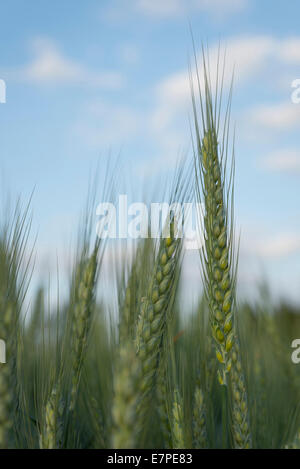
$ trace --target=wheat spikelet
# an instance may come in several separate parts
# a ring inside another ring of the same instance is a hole
[[[17,377],[17,362],[19,331],[18,318],[20,310],[19,300],[21,301],[21,291],[18,286],[18,277],[20,257],[17,245],[7,239],[0,241],[0,338],[5,341],[6,351],[6,363],[0,365],[0,448],[6,448],[10,447],[14,439],[13,431],[15,426],[16,410],[19,404],[19,397]]]
[[[59,396],[58,389],[60,388],[56,386],[53,389],[45,407],[45,412],[42,432],[40,436],[40,449],[53,449],[60,448],[62,440],[63,424],[63,418],[64,404],[63,400]]]
[[[230,212],[232,189],[233,167],[232,165],[228,188],[225,183],[229,132],[230,98],[226,112],[221,146],[218,140],[218,135],[220,124],[221,98],[218,94],[219,89],[218,74],[216,84],[216,96],[214,100],[211,90],[210,73],[203,53],[203,76],[204,80],[203,91],[197,68],[197,76],[200,98],[201,113],[200,122],[198,120],[198,111],[192,78],[191,77],[192,100],[194,118],[195,138],[194,153],[198,202],[203,201],[205,208],[203,216],[204,245],[200,252],[203,269],[203,279],[210,310],[210,319],[212,332],[216,347],[216,355],[222,369],[218,370],[218,377],[221,384],[227,385],[227,375],[231,367],[230,353],[234,342],[233,324],[234,320],[233,314],[235,295],[235,277],[233,247],[233,218]]]
[[[249,449],[252,445],[252,441],[249,422],[247,396],[245,382],[242,366],[240,359],[240,351],[237,338],[236,336],[231,356],[232,360],[232,367],[230,373],[230,378],[233,410],[232,408],[233,437],[236,449]]]
[[[231,366],[230,353],[234,342],[233,327],[233,312],[234,288],[230,263],[230,236],[228,232],[224,198],[224,184],[221,175],[221,171],[218,153],[218,144],[215,130],[211,129],[205,133],[202,143],[201,149],[202,161],[201,165],[204,185],[203,183],[205,206],[204,224],[205,230],[205,251],[204,258],[206,286],[210,304],[212,332],[214,337],[217,349],[216,355],[218,360],[222,366],[222,371],[219,375],[220,384],[226,384],[227,380],[226,376],[229,371]]]
[[[206,417],[206,412],[204,400],[204,395],[200,385],[199,379],[195,389],[194,395],[193,412],[193,448],[207,448],[208,443],[207,440]]]
[[[125,293],[125,298],[122,316],[121,321],[119,327],[120,342],[122,342],[124,338],[125,338],[131,335],[131,328],[132,320],[131,322],[132,314],[132,313],[133,291],[132,293],[134,278],[131,277],[128,283]]]
[[[182,402],[180,394],[178,390],[175,390],[174,395],[173,405],[172,412],[172,431],[173,449],[185,449],[184,432],[184,428],[183,413]]]
[[[141,365],[141,378],[140,382],[141,402],[140,410],[141,414],[147,409],[145,402],[152,390],[155,382],[155,378],[159,363],[159,357],[162,346],[163,335],[166,331],[166,309],[170,300],[176,267],[179,256],[180,246],[179,240],[174,238],[174,222],[171,223],[170,237],[161,240],[157,261],[154,269],[147,297],[143,298],[140,315],[138,321],[136,332],[136,340],[137,352]]]
[[[97,270],[97,265],[98,245],[96,245],[93,253],[80,269],[78,285],[78,289],[76,295],[72,320],[72,346],[73,362],[72,373],[73,373],[71,394],[69,410],[73,411],[75,406],[84,356],[87,344],[88,337],[91,324],[94,299],[94,293]]]
[[[139,429],[137,427],[137,409],[139,397],[139,387],[140,371],[139,364],[134,349],[129,341],[120,347],[118,365],[115,371],[114,384],[114,397],[112,413],[113,415],[113,421],[112,444],[114,449],[121,449],[134,448],[136,445],[136,437]]]
[[[64,408],[63,401],[59,397],[59,385],[53,387],[49,398],[45,406],[44,419],[40,436],[40,449],[55,449],[59,448],[61,442],[62,436],[62,416]]]
[[[96,448],[96,449],[105,448],[105,432],[102,412],[95,398],[91,397],[89,401],[90,403],[90,410],[92,413],[92,423],[94,430],[94,437]]]
[[[156,389],[156,393],[158,408],[158,412],[160,420],[161,429],[164,442],[165,449],[172,448],[172,433],[168,409],[168,397],[167,380],[166,373],[164,373],[164,369],[161,369],[158,373],[157,378]]]
[[[121,306],[121,312],[119,326],[119,341],[121,344],[126,341],[130,337],[134,337],[134,328],[136,316],[137,304],[138,288],[139,284],[137,270],[137,259],[136,259],[132,266],[130,274],[125,291],[125,297]]]
[[[16,384],[15,380],[16,374],[15,358],[16,350],[16,345],[12,335],[14,332],[14,328],[12,329],[12,321],[13,310],[12,306],[8,305],[7,304],[4,310],[1,303],[2,316],[0,322],[0,337],[6,341],[6,353],[8,358],[8,362],[0,365],[0,448],[5,449],[10,446],[11,434],[14,424],[14,410],[16,406],[16,401],[17,397],[16,390]]]
[[[203,193],[205,208],[203,227],[204,231],[204,246],[201,255],[204,283],[210,309],[210,318],[212,333],[216,347],[216,355],[222,369],[218,370],[218,378],[221,385],[228,386],[228,376],[232,368],[232,350],[235,346],[235,361],[232,373],[233,403],[234,440],[236,446],[240,445],[246,447],[251,446],[246,392],[244,379],[238,379],[236,367],[241,367],[239,355],[239,347],[235,333],[234,317],[236,280],[236,265],[234,265],[233,238],[233,217],[231,200],[233,187],[233,165],[231,170],[228,187],[226,187],[226,169],[228,144],[230,105],[230,99],[227,107],[224,125],[224,130],[221,146],[218,140],[218,132],[220,124],[220,104],[217,97],[213,100],[206,62],[204,57],[204,98],[200,95],[202,123],[202,133],[199,127],[194,91],[192,85],[192,97],[197,149],[195,153],[196,170],[200,181],[197,186],[199,199]],[[226,389],[223,394],[223,444],[226,439]],[[198,83],[200,88],[200,81],[198,77]]]
[[[125,341],[129,338],[134,339],[136,332],[136,327],[138,316],[140,312],[139,309],[143,296],[148,285],[147,283],[148,274],[149,269],[153,267],[154,245],[152,239],[150,238],[142,241],[138,247],[130,269],[129,277],[126,285],[125,294],[119,306],[120,310],[119,329],[119,342]]]

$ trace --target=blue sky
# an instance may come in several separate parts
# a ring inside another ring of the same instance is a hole
[[[242,234],[240,272],[241,289],[250,294],[262,273],[268,278],[276,295],[282,294],[299,301],[300,269],[300,219],[299,196],[300,168],[300,106],[291,102],[291,82],[300,77],[300,36],[299,27],[300,5],[297,0],[263,0],[121,0],[76,2],[68,0],[2,0],[0,8],[0,78],[5,80],[7,87],[7,104],[0,104],[0,162],[1,190],[27,198],[35,187],[32,205],[34,216],[33,231],[38,231],[37,252],[37,267],[42,274],[53,267],[54,252],[64,256],[66,244],[76,236],[78,216],[86,198],[89,176],[99,162],[102,168],[109,154],[116,156],[121,152],[122,173],[138,191],[146,180],[150,187],[159,177],[163,180],[174,167],[178,154],[190,148],[188,120],[190,109],[188,74],[188,58],[192,51],[189,27],[190,22],[198,50],[202,41],[207,42],[213,63],[219,40],[226,49],[228,77],[235,64],[235,79],[232,118],[236,126],[236,223]],[[186,268],[187,278],[194,278],[196,266],[191,260]]]

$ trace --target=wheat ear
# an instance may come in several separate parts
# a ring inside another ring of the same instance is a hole
[[[1,307],[3,315],[0,321],[0,337],[6,340],[6,354],[9,358],[9,362],[0,364],[0,433],[0,449],[8,449],[10,445],[11,435],[14,424],[14,409],[16,406],[17,393],[16,392],[16,365],[15,367],[16,347],[15,341],[13,338],[16,333],[11,327],[14,322],[12,318],[15,309],[10,304],[5,306],[3,310],[3,304],[2,302]]]
[[[237,337],[236,336],[234,346],[231,353],[232,365],[230,373],[230,377],[232,401],[233,410],[232,411],[233,435],[235,448],[240,449],[249,449],[252,445],[252,441],[249,423],[249,416],[247,399],[247,395],[244,376],[242,366],[240,359],[240,351]]]
[[[166,310],[171,294],[177,262],[179,257],[180,245],[179,240],[174,238],[174,222],[171,223],[170,237],[161,240],[161,243],[156,264],[153,273],[147,297],[143,299],[137,326],[136,337],[137,354],[141,363],[141,376],[140,387],[142,402],[148,397],[152,390],[155,382],[155,378],[159,363],[158,362],[161,349],[163,336],[166,331]],[[141,411],[146,409],[146,405],[141,405]]]
[[[93,423],[96,447],[96,449],[105,448],[105,432],[102,412],[95,398],[91,398],[90,401],[90,405],[91,411],[93,414],[92,421]]]
[[[24,298],[24,293],[26,277],[26,271],[21,274],[21,270],[25,246],[28,233],[24,228],[25,216],[23,219],[15,218],[15,225],[8,230],[1,233],[0,246],[0,339],[5,342],[6,356],[6,363],[0,363],[0,448],[5,449],[10,448],[14,443],[15,436],[18,431],[16,423],[17,410],[19,406],[19,394],[18,371],[17,360],[18,356],[19,332],[19,316],[22,302]]]
[[[45,406],[44,419],[40,436],[40,449],[56,449],[60,447],[60,443],[62,439],[62,417],[64,409],[63,401],[60,399],[58,390],[60,387],[59,385],[53,387],[49,398]]]
[[[135,259],[131,268],[130,274],[125,291],[125,296],[123,302],[121,306],[121,312],[119,326],[119,339],[120,345],[126,341],[130,338],[134,337],[134,328],[136,316],[137,304],[138,279],[137,272],[137,259]]]
[[[239,347],[235,334],[234,318],[236,279],[236,266],[234,262],[233,241],[233,207],[232,203],[233,187],[234,165],[232,164],[228,185],[225,184],[229,134],[230,96],[226,111],[223,134],[220,145],[218,139],[218,133],[220,125],[221,98],[218,94],[218,72],[216,86],[216,96],[214,101],[212,96],[210,80],[205,57],[203,57],[204,81],[204,91],[202,96],[199,76],[197,74],[200,95],[202,131],[200,131],[197,115],[197,109],[194,91],[192,84],[192,98],[196,139],[196,145],[194,149],[198,187],[197,188],[198,198],[202,192],[205,207],[204,220],[204,245],[201,258],[203,267],[204,284],[210,308],[210,318],[212,333],[216,346],[216,355],[222,369],[218,370],[218,378],[220,383],[225,386],[223,393],[223,444],[226,444],[226,389],[228,382],[228,376],[232,368],[232,350],[235,346],[236,363],[233,372],[232,382],[236,395],[233,399],[235,409],[232,414],[233,419],[235,444],[241,444],[236,440],[242,435],[238,435],[238,427],[246,436],[247,440],[241,442],[247,447],[251,445],[245,384],[243,379],[240,385],[242,389],[241,402],[245,408],[242,420],[238,411],[239,402],[236,384],[236,365],[240,365],[239,352]],[[239,419],[244,428],[239,428]]]
[[[96,245],[92,254],[89,259],[85,262],[79,275],[79,279],[74,306],[74,314],[72,318],[72,352],[73,356],[72,377],[72,385],[70,403],[70,411],[73,411],[75,406],[80,380],[81,372],[89,334],[92,318],[92,313],[94,301],[96,276],[97,272],[97,265],[98,245]]]
[[[205,205],[204,223],[205,231],[205,247],[203,259],[205,270],[206,287],[208,295],[211,314],[211,323],[213,336],[217,347],[216,356],[222,367],[222,372],[219,372],[219,381],[226,386],[227,380],[227,374],[230,370],[231,365],[230,352],[234,343],[233,326],[233,311],[234,287],[230,263],[230,246],[231,240],[228,232],[224,196],[224,185],[221,174],[221,170],[218,152],[218,144],[214,127],[205,133],[201,147],[202,160],[201,164]]]
[[[185,449],[184,428],[183,413],[182,400],[179,391],[175,389],[174,396],[172,412],[172,431],[173,449]]]
[[[206,417],[206,411],[204,399],[204,395],[199,380],[198,381],[195,390],[194,394],[193,413],[193,418],[192,422],[193,426],[193,447],[199,449],[207,448],[208,444],[207,438]]]
[[[137,409],[139,397],[139,386],[140,372],[139,363],[133,345],[128,341],[120,347],[117,367],[115,371],[113,410],[112,408],[113,420],[112,443],[114,449],[129,449],[136,447],[136,438],[138,430],[137,425]]]
[[[164,367],[161,367],[158,373],[157,378],[156,389],[156,393],[158,408],[158,412],[160,420],[160,423],[164,444],[165,449],[172,448],[172,432],[170,422],[170,418],[168,408],[168,396],[167,379]]]

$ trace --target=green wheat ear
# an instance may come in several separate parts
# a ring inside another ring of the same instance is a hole
[[[98,251],[99,247],[97,243],[92,254],[88,259],[83,262],[83,266],[79,267],[76,289],[76,297],[75,304],[73,305],[72,328],[72,352],[73,356],[72,373],[72,384],[69,410],[74,411],[80,380],[83,362],[85,356],[92,319],[95,295],[95,285],[97,276],[98,256]]]
[[[172,297],[172,292],[176,281],[175,277],[176,269],[180,256],[180,240],[175,238],[174,233],[174,223],[171,223],[171,230],[170,237],[165,239],[161,239],[159,251],[153,271],[147,296],[142,301],[140,315],[137,323],[136,334],[136,344],[137,354],[141,364],[141,375],[140,386],[141,398],[144,404],[140,406],[142,413],[147,407],[145,403],[150,394],[153,389],[159,365],[159,359],[162,347],[162,341],[167,329],[167,308]]]
[[[118,449],[128,449],[136,447],[136,439],[139,428],[137,428],[137,410],[139,399],[139,391],[140,369],[138,360],[132,343],[128,341],[120,347],[118,362],[115,372],[114,381],[114,398],[112,411],[113,417],[112,444],[113,448]]]
[[[203,68],[204,80],[203,91],[198,73],[197,76],[200,96],[201,116],[199,120],[193,84],[191,81],[195,136],[194,153],[196,177],[196,189],[199,202],[204,202],[203,226],[204,236],[204,245],[200,252],[203,270],[204,286],[210,309],[210,320],[212,333],[216,347],[216,356],[221,366],[218,372],[218,377],[221,384],[227,385],[227,377],[232,365],[230,356],[234,341],[234,334],[233,330],[234,322],[235,280],[235,271],[233,247],[233,225],[232,212],[230,212],[232,191],[233,165],[230,175],[229,184],[226,188],[226,169],[229,134],[229,120],[230,100],[225,114],[223,135],[221,139],[221,146],[218,140],[218,133],[220,125],[221,99],[218,95],[218,88],[223,86],[217,82],[215,102],[212,94],[210,81],[205,58],[203,55]]]
[[[156,394],[158,409],[158,413],[160,420],[160,425],[162,433],[165,449],[172,448],[172,432],[170,422],[169,412],[168,407],[168,395],[167,378],[167,374],[164,366],[160,366],[157,376],[156,389]]]
[[[236,327],[234,321],[236,290],[236,270],[235,255],[233,249],[233,207],[232,203],[234,167],[232,163],[228,185],[226,179],[226,169],[228,156],[231,91],[225,115],[223,133],[222,137],[218,136],[220,125],[221,103],[222,93],[218,94],[223,85],[218,83],[218,70],[217,72],[216,95],[215,100],[212,94],[207,63],[203,55],[204,85],[203,94],[198,73],[197,76],[200,93],[201,117],[201,126],[198,120],[198,114],[193,86],[192,83],[192,97],[196,143],[194,147],[195,167],[197,178],[197,194],[200,202],[203,197],[205,209],[203,217],[204,245],[201,254],[204,284],[210,310],[210,319],[212,334],[216,348],[216,356],[220,366],[218,373],[219,382],[227,388],[228,382],[228,376],[231,376],[233,406],[232,418],[234,429],[233,436],[236,447],[250,447],[251,439],[249,427],[248,410],[245,384],[240,371],[240,378],[237,380],[237,367],[241,365],[239,345],[236,336]],[[224,412],[226,407],[226,397],[224,392]],[[224,413],[223,423],[225,431],[226,421]]]
[[[214,127],[205,133],[201,147],[203,185],[205,206],[204,222],[205,234],[205,245],[204,258],[206,285],[210,305],[212,333],[217,347],[216,354],[218,360],[222,366],[222,370],[219,374],[219,381],[226,386],[227,380],[227,375],[231,368],[231,362],[230,353],[234,342],[233,327],[233,313],[234,291],[233,276],[230,261],[230,250],[232,241],[228,232],[228,227],[224,197],[224,182],[222,178],[216,133]]]
[[[182,400],[179,391],[175,389],[174,396],[172,412],[172,431],[173,449],[185,449],[184,428],[184,416],[183,411]]]
[[[64,405],[62,400],[59,395],[60,384],[53,387],[51,393],[45,406],[44,416],[44,420],[42,424],[42,428],[40,436],[40,449],[55,449],[59,448],[62,437],[63,426],[62,421],[63,417]]]
[[[0,321],[0,337],[5,338],[6,344],[7,363],[3,364],[0,364],[0,419],[0,448],[5,449],[10,447],[14,427],[15,409],[17,406],[17,400],[18,398],[16,382],[16,367],[15,363],[16,351],[16,344],[14,338],[17,338],[14,315],[15,307],[10,303],[5,305],[5,303],[1,302],[1,311],[3,315]]]
[[[119,342],[121,344],[129,339],[129,338],[135,340],[136,324],[138,318],[140,301],[143,296],[145,279],[146,279],[150,264],[153,265],[154,245],[151,239],[145,239],[138,247],[130,269],[124,295],[119,306],[120,310],[119,325]],[[125,281],[123,279],[123,286]]]
[[[236,449],[249,449],[252,445],[252,439],[250,429],[246,387],[245,384],[245,380],[242,365],[240,359],[240,350],[238,340],[236,336],[234,346],[232,350],[232,366],[230,374],[232,408],[233,438]]]
[[[7,449],[15,446],[20,430],[18,424],[18,417],[20,413],[20,390],[18,362],[20,349],[20,317],[21,307],[25,296],[27,285],[28,264],[24,263],[24,253],[30,228],[30,223],[27,223],[27,210],[22,214],[19,206],[17,205],[12,221],[8,223],[0,226],[0,339],[5,341],[6,349],[6,363],[0,365],[0,449]]]
[[[193,418],[192,422],[193,426],[193,447],[199,449],[208,447],[207,435],[206,420],[206,408],[204,400],[204,394],[201,387],[200,381],[198,378],[194,393],[193,414]]]
[[[136,298],[135,294],[137,285],[136,268],[135,264],[132,267],[131,274],[126,287],[123,307],[119,325],[119,342],[122,343],[129,337],[132,337],[133,334],[134,316],[136,304]]]

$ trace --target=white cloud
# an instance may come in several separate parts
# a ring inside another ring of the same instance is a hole
[[[39,84],[88,84],[94,86],[113,88],[121,86],[122,80],[120,74],[112,72],[102,71],[100,72],[91,70],[81,64],[67,58],[65,58],[55,43],[47,39],[38,38],[33,41],[34,58],[30,63],[19,70],[14,74],[20,79]]]
[[[182,147],[185,148],[189,139],[188,116],[191,110],[191,92],[189,71],[185,69],[166,77],[156,86],[156,95],[152,112],[149,121],[149,125],[155,135],[155,139],[165,144],[165,142],[181,141]],[[236,64],[235,77],[235,82],[239,85],[266,66],[266,58],[272,55],[274,44],[272,38],[264,36],[256,36],[254,37],[241,37],[229,39],[225,45],[226,49],[226,56],[225,60],[227,72],[224,77],[224,92],[230,86],[232,78],[232,71]],[[219,46],[215,45],[209,50],[210,72],[212,83],[215,83],[217,75],[217,68],[219,57]],[[199,53],[200,87],[201,85],[203,90],[203,75],[201,72],[201,58]],[[197,90],[197,84],[194,82],[195,90]],[[192,77],[195,81],[195,70]],[[174,147],[170,151],[174,153]]]
[[[300,235],[295,233],[283,233],[264,240],[257,244],[256,251],[260,256],[270,258],[278,258],[287,256],[295,253],[300,251]]]
[[[264,126],[276,130],[286,130],[300,126],[300,106],[295,105],[291,102],[277,104],[266,106],[261,106],[253,109],[250,114],[253,122],[261,126]]]
[[[300,173],[300,150],[282,149],[284,150],[278,150],[268,155],[262,159],[261,164],[262,167],[268,170],[282,172],[295,172]]]
[[[298,37],[292,37],[282,41],[278,48],[281,59],[287,62],[288,63],[300,63],[300,38]]]
[[[150,161],[146,161],[139,170],[151,173],[160,171],[162,166],[169,167],[176,164],[180,150],[185,151],[189,148],[190,142],[188,123],[188,115],[191,110],[190,85],[189,73],[186,68],[163,78],[153,90],[152,106],[149,110],[137,112],[134,108],[114,106],[99,102],[94,105],[93,115],[83,120],[75,126],[77,134],[81,136],[88,144],[94,147],[105,145],[128,143],[139,134],[142,128],[146,140],[151,142],[152,153],[156,156]],[[290,44],[296,44],[298,38],[277,39],[271,36],[243,36],[228,39],[224,45],[226,49],[226,59],[225,90],[230,85],[232,69],[236,65],[235,76],[236,87],[262,72],[268,72],[268,65],[276,60],[278,64],[287,63],[291,58],[288,54]],[[271,129],[278,129],[296,127],[300,121],[300,107],[288,102],[282,104],[270,106],[261,106],[250,112],[252,121],[259,125],[262,129],[267,126]],[[218,58],[218,45],[213,45],[209,51],[212,82],[215,81]],[[285,155],[284,164],[277,155],[272,164],[283,170],[284,165],[291,168],[297,165],[295,155]],[[262,163],[271,169],[271,162],[266,160]],[[294,52],[292,58],[297,59]],[[129,47],[129,57],[132,51]],[[125,49],[125,58],[127,54]]]
[[[145,14],[158,17],[169,17],[178,16],[184,13],[188,14],[197,11],[206,12],[215,16],[222,16],[229,13],[238,12],[244,9],[248,4],[248,0],[189,0],[187,3],[182,0],[135,0],[135,8]]]
[[[158,0],[135,0],[135,7],[143,13],[158,16],[171,16],[180,14],[184,8],[182,1],[178,0],[166,0],[162,1]]]
[[[234,69],[234,81],[237,86],[250,78],[260,72],[268,70],[268,64],[275,62],[280,65],[291,62],[300,64],[300,37],[290,38],[279,40],[271,36],[244,36],[231,38],[222,44],[221,53],[221,66],[222,64],[222,51],[225,51],[225,57],[226,73],[224,79],[224,83],[225,87],[230,85],[232,76],[232,72]],[[157,88],[158,95],[161,101],[168,105],[179,107],[185,106],[190,101],[190,82],[188,70],[182,70],[163,79]],[[299,115],[300,105],[298,111],[295,107],[285,104],[277,107],[263,107],[259,110],[259,118],[268,121],[274,125],[286,122],[288,124],[298,119]],[[216,82],[217,68],[219,53],[219,46],[215,45],[209,49],[210,72],[212,84]],[[165,109],[161,116],[163,121],[167,121],[167,113]],[[199,64],[201,64],[201,55],[199,55]],[[282,117],[277,117],[279,113]]]
[[[138,48],[135,44],[125,43],[121,45],[119,49],[119,53],[121,60],[125,63],[129,65],[134,65],[139,61],[140,55]]]
[[[132,138],[136,136],[140,129],[142,120],[138,112],[134,109],[127,107],[115,106],[103,101],[97,101],[90,104],[86,107],[83,113],[85,118],[74,125],[72,131],[76,136],[81,138],[85,143],[91,147],[97,148],[105,146],[116,145],[121,145],[127,142]]]
[[[188,121],[188,116],[191,110],[190,84],[189,73],[186,68],[163,78],[152,90],[147,90],[152,100],[151,109],[138,111],[131,107],[113,106],[103,102],[94,104],[94,114],[76,124],[76,132],[90,145],[95,146],[127,143],[137,136],[142,129],[146,139],[150,144],[152,153],[157,156],[144,164],[142,170],[152,173],[159,170],[165,164],[166,168],[175,165],[180,151],[185,151],[189,148],[190,140]],[[233,68],[235,65],[235,81],[237,87],[262,73],[268,73],[270,63],[276,62],[281,65],[291,60],[288,51],[291,44],[296,44],[297,38],[278,39],[266,36],[245,36],[229,38],[221,48],[221,53],[226,49],[226,71],[223,90],[227,90],[231,82]],[[257,123],[262,129],[267,126],[271,129],[289,128],[298,125],[300,114],[300,107],[287,102],[276,106],[261,106],[251,112],[251,119]],[[211,78],[213,83],[216,75],[219,48],[218,44],[213,44],[209,51]],[[135,60],[135,49],[130,46],[127,50],[124,46],[124,59]],[[293,165],[294,161],[290,156],[285,160],[287,164]],[[294,60],[296,60],[296,53],[292,53]],[[199,53],[199,64],[201,64],[201,58]]]
[[[227,72],[224,77],[224,88],[228,87],[231,82],[233,69],[235,68],[235,82],[239,84],[259,71],[266,63],[266,58],[271,55],[274,45],[272,38],[262,36],[255,37],[241,37],[229,39],[224,45],[224,50],[226,49],[225,63]],[[186,106],[190,101],[190,94],[191,94],[189,73],[187,70],[183,70],[167,77],[161,82],[157,88],[157,93],[160,100],[167,107],[172,106],[170,108]],[[212,47],[209,51],[210,71],[212,84],[216,81],[219,58],[219,46],[217,45]],[[162,117],[163,122],[167,120],[167,111],[163,108]],[[199,55],[199,64],[201,64],[201,58]],[[200,80],[200,85],[204,83]],[[220,59],[222,64],[222,55]],[[200,69],[200,77],[201,75],[201,67]]]
[[[274,229],[274,224],[268,225],[265,220],[258,220],[253,219],[249,221],[243,223],[241,239],[241,262],[245,265],[248,263],[259,259],[262,260],[266,258],[277,260],[288,256],[295,253],[300,252],[300,234],[296,229],[281,231]]]
[[[195,8],[211,11],[220,10],[230,12],[237,12],[247,7],[248,5],[248,0],[193,0],[195,1],[191,3],[195,5]]]
[[[143,116],[144,128],[147,128],[147,136],[156,144],[156,157],[142,164],[139,172],[144,172],[148,175],[152,175],[161,171],[163,167],[169,169],[175,166],[181,154],[190,150],[190,136],[188,119],[191,109],[191,100],[190,77],[187,68],[166,77],[159,82],[154,90],[153,105],[151,110]],[[265,58],[272,51],[273,43],[270,38],[262,36],[252,37],[232,38],[226,43],[226,68],[228,72],[224,78],[224,89],[228,88],[231,82],[233,65],[237,63],[236,79],[238,83],[248,79],[251,75],[256,73],[265,63]],[[212,83],[216,80],[219,49],[217,44],[210,49],[209,53]],[[203,86],[203,78],[200,82]],[[201,57],[198,62],[201,64]]]

